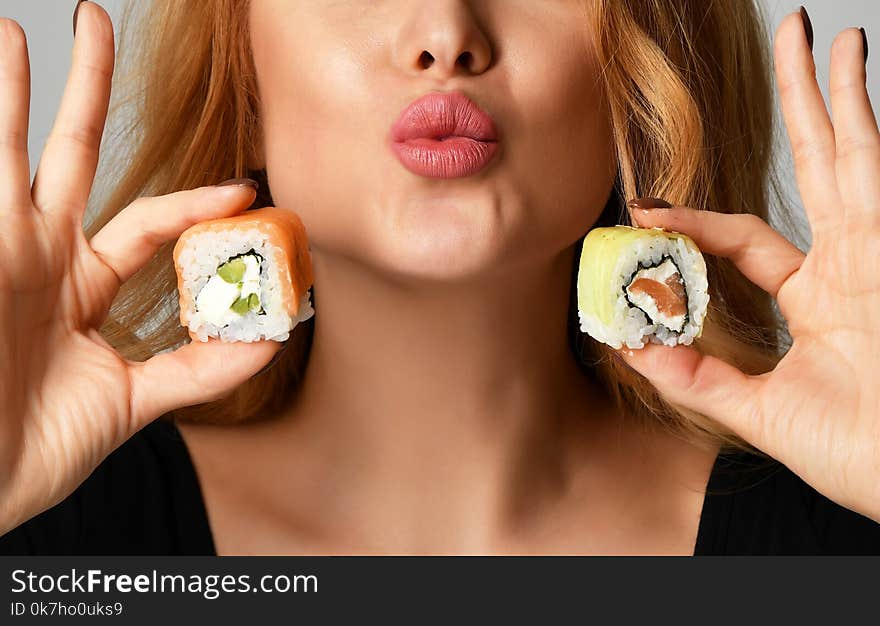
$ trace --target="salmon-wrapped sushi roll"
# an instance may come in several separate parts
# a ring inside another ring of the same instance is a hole
[[[192,339],[204,342],[211,338],[227,341],[287,340],[290,332],[298,322],[309,319],[314,313],[310,300],[313,272],[305,229],[299,217],[291,211],[274,206],[242,212],[235,216],[202,222],[187,229],[176,243],[173,254],[178,283],[181,325],[186,326]]]
[[[625,226],[594,228],[584,239],[577,280],[577,298],[581,330],[597,340],[618,349],[625,345],[629,348],[642,348],[649,342],[667,345],[688,344],[701,335],[709,299],[705,260],[696,244],[686,235],[657,228],[648,229]]]

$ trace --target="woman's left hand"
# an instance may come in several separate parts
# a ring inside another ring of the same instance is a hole
[[[776,298],[794,341],[790,349],[771,372],[750,377],[729,364],[684,345],[671,348],[650,344],[641,350],[620,352],[625,361],[654,385],[668,399],[717,420],[760,449],[785,464],[819,492],[843,506],[880,521],[880,135],[865,86],[866,77],[862,36],[858,29],[847,29],[837,36],[831,50],[830,87],[833,127],[815,78],[815,66],[797,13],[784,19],[775,36],[775,65],[783,113],[794,157],[797,182],[812,231],[813,245],[806,256],[760,218],[746,214],[723,214],[680,207],[632,211],[633,218],[643,227],[661,227],[690,235],[704,252],[730,258],[745,276]]]

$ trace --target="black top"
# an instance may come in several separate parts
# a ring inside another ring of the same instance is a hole
[[[185,443],[172,422],[158,420],[146,427],[115,451],[64,501],[0,537],[0,555],[45,554],[131,555],[170,554],[214,555],[215,549],[199,483]],[[708,482],[694,554],[880,554],[880,525],[825,498],[782,465],[742,453],[718,456]]]

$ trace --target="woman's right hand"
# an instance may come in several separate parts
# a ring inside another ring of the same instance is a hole
[[[268,363],[281,344],[274,342],[239,343],[195,342],[143,362],[128,361],[115,351],[98,333],[121,284],[143,266],[163,243],[176,239],[187,227],[200,221],[239,213],[255,199],[251,187],[233,186],[204,187],[160,197],[135,199],[88,242],[81,224],[97,166],[100,143],[108,108],[114,60],[113,28],[108,14],[94,2],[84,2],[79,10],[71,69],[60,108],[31,186],[27,143],[30,90],[30,73],[25,35],[19,24],[9,19],[0,20],[0,303],[0,535],[57,503],[73,491],[107,455],[146,424],[171,409],[222,398]]]

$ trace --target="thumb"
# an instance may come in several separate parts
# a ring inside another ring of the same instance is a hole
[[[615,351],[623,361],[644,377],[669,401],[704,415],[724,425],[744,439],[760,448],[762,443],[756,440],[760,432],[760,413],[758,399],[763,380],[761,376],[750,376],[722,360],[702,353],[690,346],[679,345],[671,347],[648,343],[640,350],[623,349]]]
[[[210,338],[207,342],[193,341],[172,352],[159,354],[143,362],[132,362],[129,366],[131,385],[130,409],[133,428],[138,429],[170,410],[220,399],[230,393],[239,385],[259,372],[284,345],[276,341],[238,342],[224,342]]]

